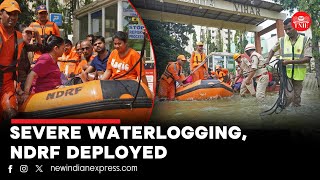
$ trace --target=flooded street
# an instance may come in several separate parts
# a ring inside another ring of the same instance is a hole
[[[180,124],[187,125],[239,125],[241,128],[252,129],[309,129],[318,130],[320,126],[320,92],[318,91],[303,91],[302,98],[302,106],[298,108],[289,107],[278,114],[260,116],[260,113],[271,108],[278,97],[278,92],[271,93],[267,93],[266,101],[266,105],[259,105],[254,97],[248,97],[242,98],[237,94],[234,95],[228,98],[223,98],[205,101],[156,101],[154,107],[150,123],[176,125]]]

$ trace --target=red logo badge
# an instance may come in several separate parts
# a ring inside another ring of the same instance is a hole
[[[298,12],[293,15],[291,21],[293,29],[294,28],[298,31],[305,31],[310,28],[311,22],[311,17],[306,12],[300,11]]]

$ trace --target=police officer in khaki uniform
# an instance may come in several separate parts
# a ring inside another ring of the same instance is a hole
[[[263,102],[265,98],[266,89],[268,84],[269,79],[268,72],[265,66],[266,62],[267,61],[263,58],[261,54],[258,53],[254,50],[256,49],[254,45],[252,44],[247,44],[245,48],[245,53],[251,58],[252,62],[251,70],[248,76],[245,81],[246,85],[250,85],[252,82],[252,78],[255,78],[256,84],[257,82],[256,93],[256,97],[258,101],[259,102]]]
[[[233,56],[233,59],[237,62],[240,67],[240,76],[242,76],[244,77],[243,82],[245,82],[248,77],[251,67],[251,62],[246,58],[240,54],[239,53],[235,53]],[[245,83],[241,83],[240,92],[240,96],[243,97],[244,97],[247,90],[249,90],[250,94],[253,96],[255,96],[256,93],[254,88],[253,81],[253,80],[251,80],[252,82],[248,85]]]
[[[312,57],[312,48],[311,43],[308,37],[298,34],[297,30],[292,27],[291,22],[291,18],[289,18],[284,21],[284,29],[286,34],[285,37],[281,37],[276,44],[271,50],[267,59],[268,63],[276,51],[280,50],[280,59],[283,59],[283,65],[286,66],[287,75],[290,80],[288,82],[288,86],[289,90],[290,90],[291,84],[293,85],[293,92],[286,90],[286,98],[287,102],[286,106],[290,106],[291,102],[294,107],[298,107],[301,106],[301,95],[303,86],[302,84],[306,74],[307,68],[307,63],[309,63]]]

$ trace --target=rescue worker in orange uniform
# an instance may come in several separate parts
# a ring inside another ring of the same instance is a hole
[[[47,9],[45,5],[41,5],[36,8],[37,16],[38,19],[34,22],[31,23],[30,26],[38,31],[42,39],[44,39],[44,36],[47,35],[54,35],[60,37],[60,33],[59,28],[55,23],[48,20],[48,14]],[[41,55],[41,53],[39,51],[34,54],[33,61],[36,61]]]
[[[226,82],[227,80],[227,72],[228,70],[224,68],[223,69],[220,65],[216,65],[215,71],[212,71],[211,73],[214,79],[218,79],[222,82]]]
[[[12,0],[4,0],[0,6],[1,13],[0,34],[0,89],[0,120],[5,119],[6,121],[16,116],[18,108],[17,99],[15,93],[14,81],[16,78],[16,70],[17,64],[20,58],[21,53],[24,46],[24,41],[21,33],[14,28],[18,20],[18,16],[21,11],[19,5],[16,1]]]
[[[72,73],[74,73],[76,66],[76,62],[77,64],[80,60],[79,56],[78,56],[77,52],[72,50],[72,42],[68,39],[64,39],[65,49],[64,47],[64,52],[62,56],[58,58],[58,65],[61,72],[65,74],[66,77],[70,77],[68,76]]]
[[[186,84],[183,84],[183,80],[185,79],[184,75],[182,73],[182,67],[186,62],[187,61],[184,55],[179,55],[176,62],[169,62],[164,72],[161,77],[159,87],[159,98],[166,98],[169,100],[174,100],[175,96],[176,84],[177,81],[181,86],[186,86]]]
[[[192,81],[194,82],[200,79],[202,80],[207,78],[208,76],[209,78],[207,63],[205,63],[194,72],[193,71],[206,59],[206,55],[203,51],[203,43],[201,42],[197,42],[197,47],[196,51],[192,52],[191,58],[190,61],[190,70],[192,74]]]

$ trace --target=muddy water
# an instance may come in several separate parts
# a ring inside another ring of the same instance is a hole
[[[150,123],[162,124],[205,125],[238,125],[241,127],[252,129],[281,129],[285,128],[302,129],[313,129],[317,130],[320,129],[320,90],[305,90],[302,95],[302,106],[298,108],[290,107],[278,114],[262,116],[259,114],[263,111],[270,109],[278,97],[277,92],[273,93],[267,93],[266,102],[262,105],[257,103],[255,97],[247,97],[243,98],[236,94],[234,96],[227,98],[223,98],[205,101],[156,101],[154,107]]]

